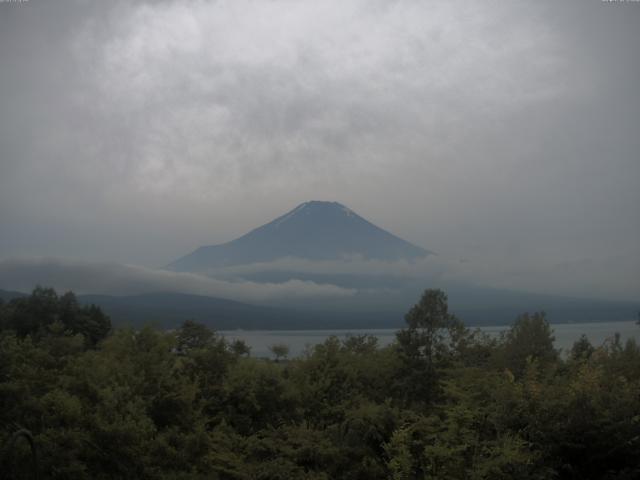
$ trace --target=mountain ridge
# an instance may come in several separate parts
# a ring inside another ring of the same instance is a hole
[[[339,308],[329,311],[306,305],[269,305],[241,302],[212,296],[159,291],[135,295],[79,294],[76,299],[83,305],[97,305],[109,316],[115,326],[129,326],[139,328],[146,324],[152,324],[162,328],[177,329],[187,318],[201,322],[217,330],[245,329],[250,330],[297,330],[403,328],[403,318],[413,302],[408,299],[402,304],[389,305],[385,310],[369,304],[368,308]],[[451,309],[468,327],[509,325],[522,312],[546,311],[551,324],[633,321],[633,317],[639,306],[637,302],[602,301],[481,288],[474,291],[448,290]],[[28,293],[0,290],[0,296],[7,302],[14,298],[28,297]],[[482,296],[484,301],[469,301],[469,294]]]

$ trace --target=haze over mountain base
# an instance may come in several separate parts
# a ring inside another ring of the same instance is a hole
[[[459,263],[448,260],[379,228],[340,203],[312,201],[301,204],[289,212],[233,241],[220,245],[202,247],[170,264],[166,270],[127,265],[46,258],[0,260],[0,288],[26,293],[37,285],[50,286],[60,291],[71,290],[79,294],[82,301],[99,305],[118,323],[153,323],[172,329],[188,318],[200,321],[218,329],[396,328],[402,325],[404,315],[426,288],[439,288],[448,292],[451,309],[469,325],[494,325],[511,323],[522,312],[546,311],[551,322],[595,322],[632,320],[640,308],[640,302],[610,301],[521,292],[479,285],[465,277]]]

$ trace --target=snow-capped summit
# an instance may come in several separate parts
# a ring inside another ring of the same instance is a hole
[[[374,225],[340,203],[325,201],[308,201],[298,206],[289,212],[233,241],[219,245],[201,247],[169,265],[169,269],[179,271],[201,272],[217,267],[272,261],[284,257],[292,257],[316,260],[334,260],[352,256],[359,256],[366,259],[395,260],[420,258],[432,253],[422,248],[414,245]]]

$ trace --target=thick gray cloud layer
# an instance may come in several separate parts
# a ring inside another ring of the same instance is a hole
[[[267,1],[46,2],[0,3],[0,256],[53,255],[161,266],[200,245],[227,241],[311,198],[338,200],[380,226],[448,258],[465,258],[470,277],[516,288],[624,298],[640,295],[640,164],[639,25],[640,4],[599,2],[509,2]]]
[[[292,280],[280,283],[258,283],[246,281],[225,281],[188,273],[179,273],[123,264],[91,262],[54,258],[30,258],[22,259],[0,260],[0,277],[3,288],[24,292],[28,292],[36,285],[50,286],[62,292],[71,290],[80,294],[93,293],[116,295],[131,295],[161,292],[174,292],[203,295],[252,302],[260,302],[283,298],[289,299],[308,298],[340,297],[353,295],[356,291],[328,284],[318,284],[310,281]]]

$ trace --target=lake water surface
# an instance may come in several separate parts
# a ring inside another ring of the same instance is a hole
[[[360,335],[369,334],[377,337],[380,346],[386,346],[394,340],[397,329],[362,329],[360,330],[274,330],[252,331],[236,330],[219,332],[229,340],[240,339],[245,341],[251,348],[251,355],[255,357],[271,357],[270,346],[276,344],[286,344],[290,350],[290,358],[300,355],[306,348],[323,342],[330,336],[334,335],[342,339],[349,335]],[[615,333],[619,333],[623,342],[630,338],[640,339],[640,327],[633,321],[619,322],[556,324],[551,325],[555,338],[555,346],[566,351],[570,349],[573,343],[584,333],[594,346],[599,346],[609,338],[613,337]],[[489,334],[496,335],[509,327],[507,326],[486,326],[479,329]]]

